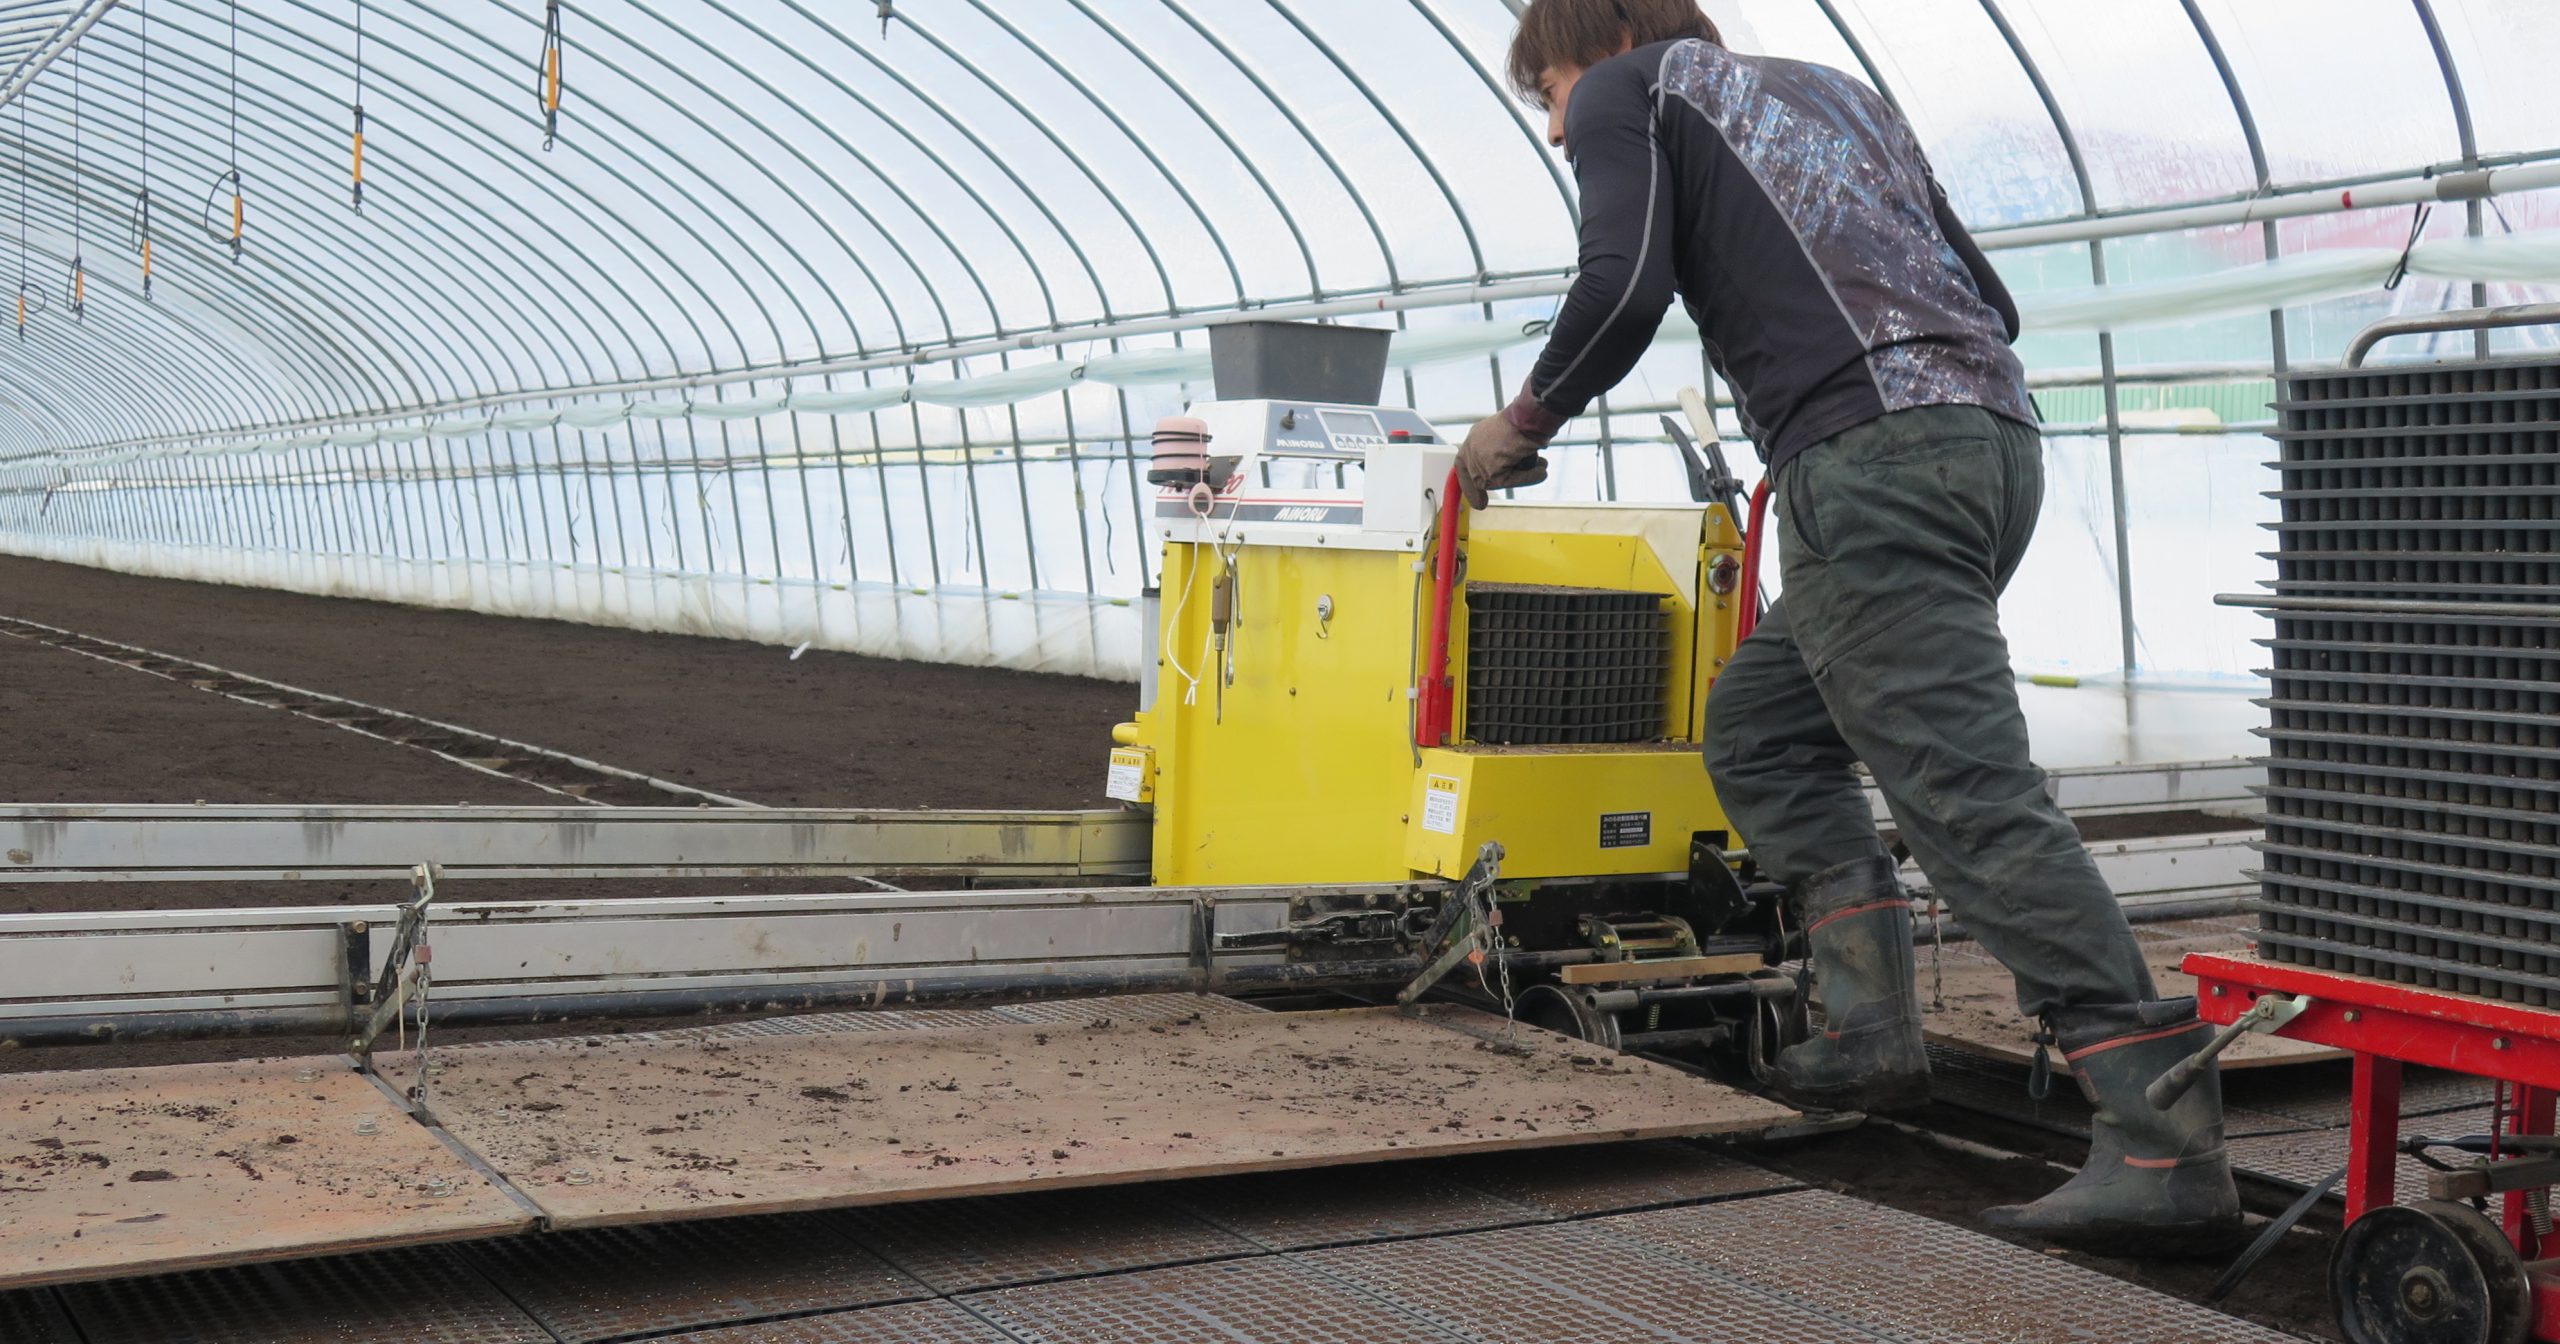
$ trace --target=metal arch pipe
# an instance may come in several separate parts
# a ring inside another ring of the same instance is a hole
[[[901,259],[929,298],[946,334],[954,329],[940,285],[887,225],[831,169],[821,166],[778,128],[748,115],[737,103],[702,80],[695,85],[764,135],[817,177]],[[840,136],[816,118],[796,100],[754,70],[703,40],[688,27],[662,16],[644,0],[628,0],[636,10],[662,24],[776,99],[866,166],[960,259],[963,271],[994,319],[994,297],[930,215]],[[817,225],[839,244],[845,256],[866,278],[889,320],[900,347],[908,344],[904,317],[879,278],[827,216],[808,205],[805,192],[789,193]],[[861,328],[812,263],[795,255],[832,300],[858,350],[869,347],[861,338]],[[615,33],[609,25],[598,24],[600,31]],[[781,187],[779,178],[767,173]]]
[[[1436,186],[1460,228],[1477,274],[1484,273],[1486,266],[1482,247],[1470,216],[1433,158],[1421,147],[1401,118],[1397,117],[1371,85],[1281,0],[1267,0],[1271,7],[1336,68],[1393,131]]]
[[[693,317],[694,308],[684,303],[666,281],[667,273],[680,270],[662,250],[647,258],[631,250],[620,231],[599,229],[596,236],[650,279],[696,337],[707,354],[713,348],[709,335]],[[377,82],[406,91],[417,104],[442,114],[475,139],[495,140],[499,130],[458,105],[427,94],[417,86],[388,73],[376,73]],[[528,189],[542,194],[574,214],[580,210],[581,201],[562,189],[555,175],[529,172],[509,159],[499,158],[497,162],[516,175]],[[494,233],[494,222],[482,214],[463,212],[455,216],[457,228],[466,227],[493,250],[505,255],[519,241]],[[397,24],[452,53],[459,60],[474,61],[494,75],[500,73],[496,67],[395,15],[385,15],[384,22]],[[592,267],[593,276],[626,302],[629,311],[636,314],[648,311],[609,269]],[[527,215],[563,250],[574,253],[580,249],[538,210]],[[697,287],[696,293],[743,352],[745,344],[729,321],[724,306],[712,303]],[[599,163],[600,170],[631,190],[634,197],[648,202],[660,198],[642,189],[610,165]],[[620,321],[620,315],[598,305],[637,353],[641,343],[632,337],[633,328]],[[663,327],[651,322],[644,327],[673,360],[676,352]],[[423,153],[458,175],[468,171],[443,152],[429,148]],[[286,0],[319,21],[337,21],[304,0]],[[438,249],[458,266],[466,265],[467,258],[439,238]],[[580,281],[564,270],[561,280],[576,289]],[[567,311],[582,312],[579,305],[564,302]],[[467,241],[458,233],[452,241],[458,245]],[[545,281],[544,286],[558,296],[558,290]],[[590,197],[585,204],[597,204]],[[741,276],[741,288],[748,288]],[[572,152],[585,153],[574,146]]]
[[[616,230],[598,230],[598,237],[643,274],[649,276],[660,294],[679,315],[706,354],[713,348],[712,338],[664,279],[670,260],[663,252],[647,259],[632,250]],[[392,72],[376,71],[372,77],[383,86],[403,90],[420,106],[439,112],[478,138],[495,139],[496,129],[447,101],[426,95],[422,89]],[[529,189],[538,191],[574,214],[580,205],[560,188],[556,175],[531,173],[509,160],[501,160]],[[644,313],[648,310],[610,270],[593,266],[594,277],[623,299],[632,313]],[[631,327],[618,314],[605,310],[612,327],[631,345],[634,357],[645,367],[649,359]],[[670,363],[678,359],[675,346],[668,340],[666,328],[652,321],[643,325]],[[511,241],[493,231],[492,222],[483,216],[469,215],[475,234],[495,246]],[[467,170],[442,151],[422,147],[424,156],[460,175]],[[320,22],[343,22],[304,0],[287,0]],[[564,249],[578,249],[555,225],[543,221],[543,232]],[[745,345],[718,305],[709,306],[742,351]],[[644,199],[654,199],[620,174],[604,169]],[[438,242],[445,256],[461,260],[458,253]],[[576,287],[579,281],[563,270],[562,281]],[[539,212],[531,212],[531,218],[541,219]],[[425,31],[412,28],[425,38]]]
[[[1855,34],[1838,10],[1834,0],[1815,0],[1817,6],[1839,35],[1872,84],[1897,115],[1909,120],[1908,113],[1894,93],[1891,85],[1883,76],[1879,67],[1866,47]]]
[[[1179,311],[1180,302],[1159,250],[1145,230],[1091,164],[1046,122],[1035,115],[1014,93],[904,13],[895,13],[892,17],[978,81],[986,89],[997,96],[1073,164],[1095,190],[1107,200],[1147,258],[1165,298],[1164,312]],[[1107,286],[1097,294],[1107,321],[1115,312]]]
[[[485,387],[495,374],[486,365],[485,352],[518,349],[538,375],[546,359],[565,369],[579,363],[594,369],[594,355],[611,351],[585,310],[569,303],[538,267],[512,264],[517,261],[494,232],[481,229],[492,249],[510,265],[492,268],[486,252],[472,258],[429,226],[432,216],[391,215],[394,227],[432,247],[443,263],[435,267],[448,290],[431,290],[403,270],[391,256],[373,277],[388,291],[410,294],[413,312],[431,313],[440,322],[471,328],[469,334],[455,329],[449,350],[457,346],[482,359]],[[261,121],[251,121],[243,129],[279,148],[272,157],[279,171],[314,186],[313,200],[328,200],[329,181],[301,166],[280,133]],[[510,313],[497,331],[468,311],[434,304],[439,292],[457,291],[486,293],[491,309]],[[318,101],[332,96],[305,77],[259,56],[243,57],[252,67],[269,72],[285,85],[308,90]],[[506,269],[517,269],[524,283],[547,289],[558,303],[555,309],[523,302],[520,296],[495,278]],[[274,97],[266,86],[244,88],[244,96],[284,113],[283,121],[303,110]],[[439,377],[448,361],[422,349],[404,368]],[[395,164],[401,161],[400,142],[371,147],[378,163]],[[586,328],[595,348],[579,343],[559,314],[569,312]],[[327,238],[329,230],[304,225],[281,245],[291,250],[293,240]],[[318,219],[296,196],[282,210],[286,218]],[[538,344],[531,337],[544,323],[552,326],[558,339]],[[379,85],[413,91],[413,86],[395,77],[377,75]],[[307,5],[299,5],[316,23],[336,22],[336,18]],[[193,0],[171,0],[191,12],[211,17],[210,11]],[[212,81],[197,79],[195,92],[209,104]],[[439,152],[429,151],[458,174],[464,170]],[[609,367],[619,368],[619,360],[609,360]],[[280,22],[261,14],[266,23]],[[215,172],[222,166],[208,160]],[[429,99],[424,106],[440,107]]]
[[[1180,81],[1140,43],[1134,40],[1117,24],[1102,16],[1087,0],[1068,0],[1069,4],[1097,28],[1106,33],[1192,111],[1200,124],[1210,130],[1227,150],[1230,156],[1254,181],[1290,233],[1308,277],[1308,293],[1321,295],[1323,288],[1312,247],[1297,217],[1253,156],[1247,153],[1220,119],[1212,115],[1185,84]]]
[[[82,0],[80,8],[64,18],[53,34],[18,63],[0,86],[0,107],[4,107],[23,93],[59,57],[70,50],[117,4],[119,0]]]
[[[2480,163],[2475,128],[2463,82],[2440,23],[2430,0],[2412,0],[2437,62],[2456,125],[2459,146],[2465,170],[2476,171]],[[2483,236],[2484,217],[2479,199],[2466,201],[2466,236],[2476,238]],[[2487,285],[2476,280],[2470,288],[2473,308],[2487,306]],[[2475,334],[2475,358],[2489,357],[2489,332],[2484,328]]]
[[[100,326],[83,328],[98,334],[98,339],[87,345],[67,339],[71,327],[61,322],[31,322],[29,340],[39,343],[31,348],[39,354],[59,350],[59,356],[47,359],[48,367],[66,370],[68,362],[103,371],[92,375],[98,382],[122,386],[125,394],[111,403],[137,414],[144,408],[168,401],[166,397],[146,394],[171,390],[165,387],[153,388],[103,362],[94,351],[115,342],[107,325],[121,319],[112,306],[99,315]],[[145,326],[137,326],[127,348],[159,353],[185,349],[172,338]],[[204,337],[203,329],[189,320],[187,327],[198,334],[202,349],[222,352],[223,360],[242,378],[242,390],[248,386],[250,369],[222,342]],[[219,378],[208,367],[180,393],[180,401],[201,397],[206,406],[214,405]],[[50,201],[30,198],[29,214],[68,224],[70,210]],[[293,404],[274,386],[260,386],[269,405],[282,406]],[[68,265],[69,257],[46,250],[43,260],[57,273]],[[173,427],[183,424],[173,406],[161,423]],[[239,405],[252,407],[260,400],[255,393],[246,395]],[[62,376],[65,387],[78,387],[79,379],[66,373]],[[206,303],[208,309],[220,310],[219,301]],[[104,399],[93,399],[93,404],[107,404]],[[94,409],[88,418],[99,418]]]
[[[1532,122],[1513,111],[1512,119],[1528,143],[1534,156],[1547,171],[1565,211],[1569,229],[1578,234],[1581,224],[1577,190],[1567,180],[1556,155],[1536,130]],[[1471,58],[1463,42],[1449,26],[1429,0],[1410,0],[1416,11],[1433,27],[1501,105],[1510,110],[1514,104],[1514,95],[1483,66]]]
[[[953,171],[899,119],[886,115],[879,106],[798,46],[781,40],[763,25],[739,13],[723,0],[702,0],[717,12],[791,56],[808,72],[867,111],[944,170],[943,177],[971,199],[992,226],[1007,238],[1040,292],[1043,309],[1054,324],[1058,312],[1048,278],[1010,221],[963,176]],[[860,164],[930,230],[952,258],[970,271],[972,282],[988,304],[990,325],[1002,330],[1003,318],[983,277],[967,264],[964,251],[933,212],[916,199],[903,183],[836,126],[812,113],[795,98],[787,103],[841,151]],[[907,342],[901,322],[897,330],[902,346]]]
[[[2251,161],[2259,193],[2272,188],[2272,172],[2261,134],[2241,84],[2218,35],[2202,13],[2198,0],[2180,0],[2224,87],[2237,118]],[[2289,363],[2283,311],[2280,307],[2270,311],[2271,357],[2275,371],[2281,375]],[[2262,222],[2264,254],[2269,262],[2277,261],[2281,254],[2279,228],[2273,220]]]
[[[2129,525],[2123,457],[2123,439],[2112,333],[2101,331],[2098,340],[2111,481],[2111,507],[2116,568],[2121,664],[2125,676],[2131,678],[2137,665],[2137,643],[2131,592]],[[1995,0],[1980,0],[1981,6],[2031,82],[2066,151],[2086,214],[2097,214],[2093,184],[2082,148],[2051,86]],[[2089,242],[2093,283],[2103,287],[2107,282],[2103,241]]]
[[[930,110],[998,170],[1049,224],[1060,244],[1074,257],[1094,290],[1097,305],[1108,309],[1107,291],[1099,271],[1083,244],[1038,192],[1011,167],[1010,163],[940,100],[895,67],[859,44],[848,45],[875,70]],[[823,76],[943,168],[944,176],[980,206],[1020,251],[1041,292],[1044,309],[1054,325],[1059,321],[1053,286],[1010,221],[967,176],[952,169],[943,156],[869,98],[826,71]],[[800,0],[780,0],[792,13],[830,32],[839,31],[829,18],[811,12]],[[999,334],[1005,329],[999,315],[992,325]]]
[[[337,322],[310,321],[305,324],[329,351],[328,357],[314,362],[320,369],[333,369],[343,365],[351,366],[369,382],[377,369],[387,375],[405,375],[407,370],[390,347],[375,342],[382,359],[360,361],[352,359],[339,343],[339,337],[349,324],[341,313]],[[210,84],[205,78],[181,75],[166,81],[165,106],[177,107],[183,116],[189,100],[210,101],[204,91]],[[124,47],[111,40],[120,36],[111,29],[92,41],[102,48],[101,54],[111,61],[124,60]],[[186,157],[184,142],[172,146],[164,144],[164,155],[183,161]],[[385,395],[378,385],[367,399],[379,404]],[[172,237],[193,239],[193,229],[181,229]],[[126,88],[137,88],[138,83],[130,79],[121,81]],[[248,128],[255,135],[264,128],[254,123]],[[192,12],[210,17],[207,11],[199,7]],[[112,70],[103,77],[114,81],[117,77]],[[416,387],[414,380],[403,378],[408,381],[414,395]],[[215,124],[208,115],[204,125]],[[188,67],[186,62],[177,67],[182,71]]]
[[[1285,119],[1329,171],[1361,217],[1376,246],[1391,289],[1402,287],[1401,269],[1394,250],[1384,232],[1382,222],[1339,159],[1289,103],[1220,36],[1176,0],[1158,0],[1217,52],[1264,97],[1275,113]]]
[[[211,292],[180,285],[208,310],[225,314],[248,330],[266,326],[255,311]],[[330,364],[313,359],[302,366],[306,390],[337,390],[346,385],[342,377],[329,376]],[[308,355],[279,331],[270,333],[282,341],[278,350],[287,367]],[[30,212],[49,211],[68,222],[70,209],[30,198]],[[50,170],[65,167],[63,157],[50,148],[43,151]],[[46,179],[49,186],[59,186],[68,180],[68,174],[49,170]],[[113,180],[112,168],[103,168],[89,176]],[[360,405],[361,398],[339,396],[339,405]],[[27,156],[31,177],[37,156],[31,146]],[[68,187],[61,187],[61,200],[69,201]],[[112,207],[101,212],[112,216]],[[59,259],[67,266],[68,257]],[[114,283],[102,278],[101,283]]]
[[[1080,77],[1039,44],[1032,41],[981,0],[963,0],[1024,47],[1079,93],[1134,146],[1191,212],[1225,265],[1239,307],[1247,301],[1245,286],[1233,251],[1227,244],[1222,231],[1210,221],[1207,212],[1180,175],[1174,172],[1150,143]]]
[[[664,94],[653,84],[645,84],[666,107],[685,118],[706,135],[738,155],[786,197],[798,205],[811,222],[835,241],[846,259],[852,262],[872,287],[893,324],[903,327],[895,306],[873,272],[828,216],[810,206],[802,193],[769,167],[761,156],[750,155],[719,126]],[[745,114],[735,103],[693,71],[658,54],[652,45],[633,42],[629,36],[592,13],[582,16],[585,25],[656,57],[672,76],[746,119],[807,166],[866,218],[916,274],[940,313],[945,309],[938,288],[899,243],[837,183],[785,139]],[[862,326],[845,306],[837,286],[829,282],[829,276],[797,247],[768,225],[765,230],[777,249],[803,271],[813,287],[831,304],[857,349],[868,348],[862,336]],[[823,355],[828,339],[797,293],[768,264],[766,268],[809,330],[812,343]],[[589,49],[582,58],[630,79],[632,72],[607,54]],[[702,174],[722,195],[761,221],[762,215],[751,211],[713,175]],[[672,156],[673,150],[651,136],[651,142]],[[731,66],[752,79],[758,78],[732,61]],[[650,13],[644,4],[634,6]]]
[[[292,306],[255,305],[228,297],[229,290],[188,288],[210,307],[226,310],[243,326],[262,326],[269,315],[287,321],[299,319],[305,334],[323,353],[313,354],[304,343],[277,332],[270,347],[286,364],[300,362],[315,386],[330,386],[342,380],[332,374],[361,378],[374,384],[371,392],[346,396],[349,404],[380,403],[387,394],[373,375],[398,376],[406,372],[393,348],[374,342],[381,359],[357,359],[343,339],[354,324],[341,312],[335,322],[314,321]],[[193,113],[189,102],[197,93],[185,80],[170,80],[162,99],[163,116],[183,120]],[[161,239],[162,247],[184,249],[200,242],[192,222]],[[324,293],[296,275],[279,275],[272,282],[325,299]],[[183,149],[164,150],[164,161],[206,163],[210,160],[191,160]],[[109,164],[92,175],[113,181],[117,178],[117,166]],[[102,81],[116,82],[118,75],[111,69],[95,74]],[[129,200],[130,182],[118,181],[118,190]],[[224,274],[228,268],[209,264],[207,274]],[[114,48],[106,46],[101,52],[113,59]],[[416,383],[405,379],[415,394]]]
[[[320,341],[325,355],[302,354],[315,370],[342,368],[359,375],[383,374],[398,376],[407,374],[409,366],[390,345],[377,345],[378,359],[360,360],[337,339],[352,329],[359,332],[365,330],[341,310],[334,324],[309,321],[310,334]],[[197,116],[196,103],[204,97],[199,87],[183,79],[168,79],[156,91],[162,118],[184,122]],[[192,156],[182,144],[163,147],[162,161],[189,165],[209,178],[221,166],[212,159]],[[194,221],[190,221],[161,240],[164,246],[179,247],[200,242]],[[295,274],[276,276],[276,282],[327,302],[321,291]],[[244,322],[255,321],[247,316],[252,311],[303,316],[297,308],[253,308],[244,301],[233,304]],[[299,343],[279,341],[275,349],[300,351]],[[216,264],[208,273],[221,274],[242,269]],[[368,398],[378,403],[386,394],[378,385]],[[114,81],[119,77],[110,70],[97,75],[102,81]],[[111,166],[99,169],[98,176],[112,177],[115,169]],[[417,384],[413,378],[402,377],[416,395]],[[198,291],[209,298],[216,292],[209,289]],[[216,124],[206,120],[200,126]],[[119,183],[120,191],[129,184]]]
[[[788,349],[780,323],[762,291],[735,266],[730,251],[716,246],[683,213],[660,204],[661,215],[698,246],[736,283],[742,296],[753,306],[776,350]],[[593,125],[618,127],[653,153],[631,155],[631,163],[679,199],[691,199],[691,193],[660,166],[661,161],[685,162],[665,141],[614,111],[611,104],[597,104]],[[500,68],[477,47],[467,48],[452,39],[405,20],[392,20],[493,77],[490,87],[512,88],[516,72]],[[717,229],[756,265],[799,313],[803,324],[815,329],[806,311],[765,257],[718,212],[709,212]],[[633,176],[601,156],[590,154],[587,160],[643,201],[661,199],[641,188]],[[753,213],[714,177],[703,176],[699,183],[742,213]],[[444,26],[476,38],[482,47],[496,48],[495,38],[483,30],[448,17]],[[497,0],[490,0],[491,7],[505,9],[509,18],[521,17]],[[742,340],[740,347],[742,365],[754,363]],[[660,265],[673,265],[673,259],[660,249]],[[308,0],[288,0],[307,7]]]
[[[335,397],[341,405],[352,406],[382,399],[379,389],[368,395],[350,391],[363,386],[348,379],[371,370],[329,339],[326,327],[310,322],[307,333],[329,350],[326,358],[315,355],[288,331],[267,321],[273,310],[233,298],[222,290],[196,287],[173,275],[168,281],[209,310],[219,312],[246,329],[260,329],[269,333],[270,349],[287,367],[299,364],[306,387]],[[207,274],[220,274],[223,268],[210,262],[210,253],[190,254],[186,250],[198,242],[191,229],[179,231],[163,241],[164,246],[208,262]],[[112,164],[88,172],[90,178],[114,182],[121,198],[130,199]],[[58,217],[68,219],[70,210],[48,203],[30,208],[54,210]],[[111,82],[116,76],[92,66],[92,78]],[[64,165],[56,151],[46,150],[56,168]],[[115,284],[101,275],[98,283]],[[212,342],[208,348],[220,348],[220,342]]]

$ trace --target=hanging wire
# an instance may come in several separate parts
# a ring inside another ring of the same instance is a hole
[[[353,159],[352,168],[353,182],[352,203],[356,209],[362,209],[364,190],[363,174],[364,162],[364,140],[366,124],[364,105],[364,24],[365,8],[363,0],[355,0],[354,51]]]
[[[140,296],[148,303],[153,295],[153,228],[149,168],[149,131],[150,51],[147,0],[136,0],[139,34],[140,93],[138,103],[139,132],[140,182],[129,225],[129,241],[139,252],[141,271]]]
[[[72,234],[72,255],[65,293],[69,312],[77,320],[85,320],[85,265],[82,246],[85,217],[82,183],[82,109],[83,105],[79,47],[75,44],[68,52],[72,93],[73,126],[72,141],[74,165],[70,183],[70,192],[74,207],[74,224]]]
[[[205,201],[202,220],[207,229],[226,241],[235,265],[241,262],[245,249],[245,211],[244,182],[239,165],[239,74],[239,0],[231,0],[229,7],[229,47],[230,69],[229,107],[229,167],[212,181]],[[215,209],[226,188],[230,196],[230,215],[227,239],[215,221]]]
[[[562,91],[562,8],[560,0],[547,0],[542,47],[537,61],[535,83],[538,107],[543,117],[545,136],[542,147],[545,152],[550,152],[556,143]]]

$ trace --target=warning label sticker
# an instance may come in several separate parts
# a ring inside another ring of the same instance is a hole
[[[1648,846],[1651,842],[1651,824],[1652,816],[1650,812],[1620,812],[1600,814],[1599,846],[1604,849]]]
[[[1145,754],[1134,750],[1115,750],[1110,754],[1106,788],[1106,796],[1115,800],[1135,803],[1144,801]]]
[[[1459,781],[1452,777],[1427,775],[1422,825],[1426,832],[1448,835],[1455,835],[1458,807]]]

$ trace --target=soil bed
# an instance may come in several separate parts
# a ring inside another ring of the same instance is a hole
[[[1107,806],[1102,792],[1110,729],[1134,710],[1135,687],[1096,680],[878,659],[744,643],[151,578],[0,556],[0,613],[185,657],[252,675],[434,718],[772,806],[833,807],[1050,808]],[[79,801],[486,802],[458,784],[381,785],[364,798],[339,789],[339,779],[301,779],[267,759],[262,776],[194,773],[140,732],[126,746],[80,763]],[[253,732],[207,725],[222,751],[250,758]],[[145,674],[56,653],[127,678],[231,704]],[[0,699],[0,729],[15,737],[30,730],[19,706]],[[7,801],[29,801],[21,787],[0,787]],[[506,802],[549,797],[526,788]],[[0,694],[15,677],[0,670]]]

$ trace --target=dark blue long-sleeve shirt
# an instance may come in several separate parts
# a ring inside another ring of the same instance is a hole
[[[1733,388],[1745,427],[1772,470],[1801,448],[1894,410],[1933,404],[1972,404],[2033,424],[2021,366],[2008,346],[2019,328],[2012,299],[1948,205],[1909,126],[1869,88],[1826,66],[1740,54],[1694,39],[1648,45],[1591,66],[1572,90],[1565,127],[1583,210],[1579,272],[1510,419],[1526,433],[1548,435],[1627,375],[1650,343],[1676,290],[1701,329],[1712,365]]]

